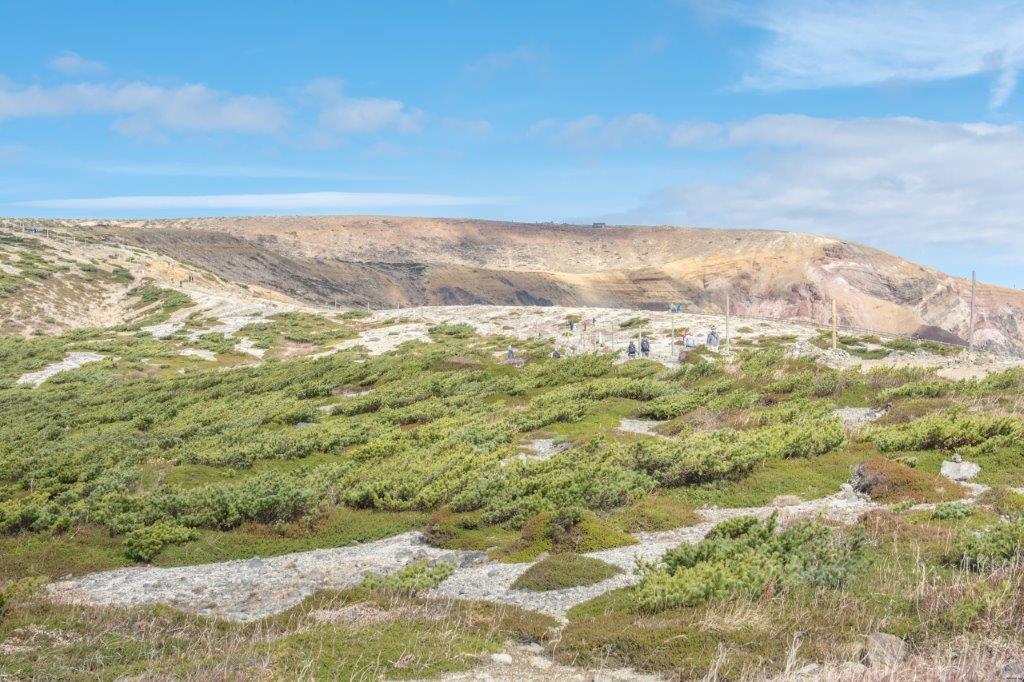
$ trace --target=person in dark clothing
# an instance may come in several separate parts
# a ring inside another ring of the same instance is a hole
[[[640,350],[643,357],[648,357],[650,352],[650,345],[649,341],[646,337],[642,337],[640,345]]]
[[[635,359],[637,354],[637,349],[635,343],[632,341],[630,341],[627,348],[627,354],[630,359]]]

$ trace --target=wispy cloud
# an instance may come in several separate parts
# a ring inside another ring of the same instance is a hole
[[[81,198],[44,199],[20,202],[16,205],[35,208],[66,210],[100,211],[219,210],[262,211],[339,210],[416,207],[440,207],[485,205],[501,203],[501,199],[490,197],[479,197],[437,194],[398,193],[318,192],[300,193],[234,194],[212,195],[142,195]]]
[[[547,58],[547,51],[523,45],[507,51],[493,51],[469,62],[463,67],[466,74],[487,75],[521,65],[537,63]]]
[[[758,27],[771,34],[757,55],[757,69],[743,77],[740,87],[765,90],[785,90],[868,85],[897,81],[933,81],[995,72],[990,105],[999,108],[1007,99],[1016,85],[1016,72],[1024,63],[1024,4],[1008,0],[981,0],[973,3],[954,0],[841,0],[827,3],[820,0],[771,0],[759,5],[736,2],[716,4],[718,13]]]
[[[102,73],[107,70],[103,62],[87,59],[75,52],[71,51],[65,51],[50,60],[49,65],[52,69],[56,70],[66,75],[78,76],[83,75],[93,75]]]
[[[395,131],[403,133],[420,132],[423,115],[421,111],[407,107],[403,102],[394,99],[372,98],[355,98],[344,95],[341,80],[323,78],[312,81],[306,88],[306,93],[314,98],[319,107],[319,123],[326,130],[334,133],[345,134],[371,133],[385,131]]]
[[[565,121],[558,121],[550,119],[538,122],[529,131],[530,136],[540,138],[555,144],[578,148],[618,147],[628,143],[638,143],[647,142],[660,137],[665,133],[666,127],[659,119],[647,113],[634,113],[609,119],[593,114]]]
[[[666,221],[690,225],[768,227],[828,233],[904,249],[930,244],[977,244],[980,240],[995,249],[1013,249],[1016,254],[1024,254],[1024,232],[1021,220],[1024,206],[1024,128],[1015,125],[959,124],[904,118],[827,119],[794,115],[770,115],[728,125],[711,126],[688,142],[749,152],[748,173],[734,181],[690,182],[668,187],[627,217],[632,219]]]
[[[143,137],[158,136],[168,132],[197,132],[268,133],[280,130],[286,123],[285,110],[275,101],[268,98],[229,94],[211,89],[201,84],[190,84],[172,88],[141,82],[113,84],[77,83],[48,88],[37,86],[0,85],[0,121],[13,118],[88,115],[114,115],[113,129],[124,134]]]
[[[393,176],[379,176],[302,168],[258,165],[208,165],[161,163],[154,164],[138,163],[115,163],[113,164],[88,164],[88,170],[101,173],[137,176],[162,177],[254,178],[266,178],[377,181],[386,180],[395,180]]]

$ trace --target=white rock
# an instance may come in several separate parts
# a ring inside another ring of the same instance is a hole
[[[956,461],[960,457],[955,457],[953,461],[945,461],[942,463],[940,473],[945,477],[955,481],[967,481],[973,478],[980,472],[981,468],[979,464],[965,461]]]
[[[503,653],[496,653],[491,655],[491,660],[495,663],[503,665],[511,665],[513,662],[513,658],[510,654],[502,652]]]

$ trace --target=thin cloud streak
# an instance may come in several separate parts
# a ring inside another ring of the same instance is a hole
[[[20,202],[16,205],[35,208],[77,210],[184,210],[227,209],[248,211],[253,210],[344,210],[372,208],[434,207],[488,205],[502,203],[502,199],[491,197],[477,197],[437,194],[396,193],[324,192],[307,192],[303,193],[200,195],[150,195],[83,198],[45,199]]]

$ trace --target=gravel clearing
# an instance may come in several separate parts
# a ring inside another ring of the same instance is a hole
[[[667,422],[664,421],[650,420],[630,418],[623,418],[617,428],[618,431],[628,433],[650,436],[663,439],[670,438],[653,430],[658,426]]]
[[[39,371],[24,374],[17,380],[17,384],[31,384],[34,388],[39,386],[48,379],[59,373],[75,369],[89,363],[102,360],[105,356],[90,352],[74,352],[67,355],[64,360],[52,364]]]

